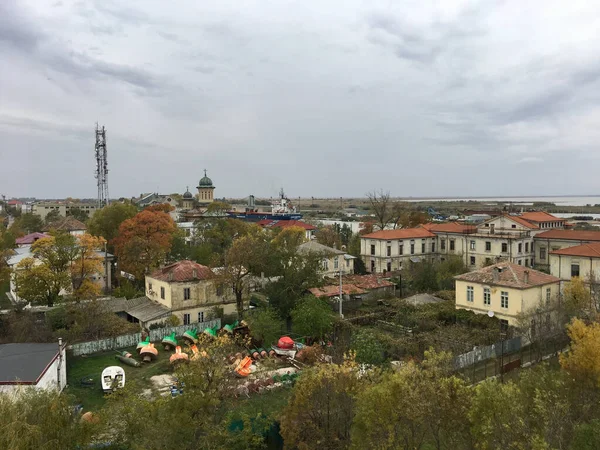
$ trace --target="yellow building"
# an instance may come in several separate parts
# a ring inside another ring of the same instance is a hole
[[[454,277],[456,281],[456,308],[470,310],[476,313],[483,314],[493,311],[495,316],[509,325],[517,326],[517,317],[519,313],[528,311],[551,302],[553,298],[559,295],[560,281],[557,277],[516,264],[507,261]]]
[[[600,278],[600,242],[594,242],[552,251],[549,256],[550,266],[550,273],[558,278],[562,281],[569,281],[574,277],[579,277],[586,283],[592,282],[597,283]]]
[[[215,306],[222,307],[225,314],[231,314],[236,312],[236,303],[231,289],[221,285],[217,282],[215,273],[208,267],[189,260],[183,260],[160,269],[145,277],[146,296],[171,310],[172,314],[176,315],[183,324],[188,324],[205,321],[211,309]]]
[[[214,200],[214,192],[215,188],[211,179],[207,177],[206,170],[204,170],[204,177],[200,179],[199,184],[197,187],[198,191],[198,202],[201,204],[211,204]]]
[[[329,277],[334,277],[339,276],[341,270],[342,275],[349,275],[354,274],[354,263],[355,257],[343,251],[320,244],[314,240],[311,240],[300,245],[298,248],[298,253],[310,253],[322,255],[321,268],[321,275]]]
[[[579,246],[586,243],[600,243],[600,231],[586,230],[568,230],[557,229],[546,231],[536,234],[534,239],[535,243],[535,259],[536,267],[550,269],[553,274],[557,276],[552,270],[550,254],[566,248]],[[562,278],[564,273],[558,277]]]

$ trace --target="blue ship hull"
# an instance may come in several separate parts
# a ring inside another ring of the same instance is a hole
[[[227,212],[227,217],[234,218],[242,220],[249,222],[257,222],[263,220],[299,220],[303,217],[302,214],[296,213],[282,214],[278,214],[255,212]]]

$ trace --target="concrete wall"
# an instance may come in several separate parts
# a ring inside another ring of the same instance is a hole
[[[135,346],[141,341],[141,333],[135,333],[102,340],[79,343],[71,345],[67,348],[72,352],[73,357],[85,354],[89,354]],[[213,320],[200,323],[193,323],[189,325],[183,325],[176,327],[168,327],[150,330],[149,334],[152,342],[159,341],[165,336],[174,332],[179,336],[187,330],[196,328],[200,332],[207,328],[216,326],[221,328],[221,319],[215,319]]]
[[[411,258],[417,257],[431,259],[436,257],[438,248],[437,243],[437,237],[429,237],[425,238],[403,239],[391,239],[393,240],[361,238],[361,258],[365,261],[366,271],[374,273],[382,273],[388,269],[388,261],[390,264],[390,271],[398,270],[403,266],[409,263]],[[375,245],[375,251],[373,256],[371,253],[371,246]],[[414,252],[411,252],[411,245],[414,245]],[[388,246],[390,250],[390,256],[388,256]],[[434,252],[432,252],[432,243],[434,247]],[[423,244],[426,245],[423,252]],[[400,251],[402,244],[402,254]]]
[[[571,268],[572,264],[579,264],[580,278],[585,282],[589,282],[591,273],[595,280],[600,280],[600,256],[596,258],[579,256],[563,255],[558,255],[552,254],[550,257],[550,273],[564,281],[571,281]]]
[[[486,285],[460,280],[456,280],[456,308],[470,310],[476,313],[485,314],[490,310],[494,312],[496,317],[500,319],[507,320],[510,325],[517,325],[517,315],[522,312],[535,308],[546,301],[546,290],[550,288],[550,298],[553,299],[559,294],[559,284],[558,282],[541,286],[537,286],[527,289],[518,289],[506,287],[490,285]],[[491,305],[484,305],[484,288],[489,288],[491,296]],[[508,292],[508,308],[502,308],[501,303],[501,292]],[[467,287],[472,285],[474,293],[473,302],[467,301]]]

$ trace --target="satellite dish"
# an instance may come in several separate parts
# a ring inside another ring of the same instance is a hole
[[[490,318],[493,317],[494,317],[494,312],[491,310],[489,310],[487,314]]]

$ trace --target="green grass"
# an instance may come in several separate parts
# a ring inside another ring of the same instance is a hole
[[[117,350],[85,357],[67,357],[67,374],[68,386],[66,393],[75,397],[75,401],[83,405],[85,411],[101,409],[107,399],[102,390],[100,378],[103,369],[109,366],[119,366],[124,368],[126,376],[126,384],[135,381],[141,385],[151,387],[149,379],[153,376],[172,372],[169,361],[172,352],[167,352],[158,344],[159,353],[157,359],[150,363],[142,363],[142,367],[132,367],[124,364],[115,358]],[[94,380],[92,386],[83,386],[81,382],[82,378],[90,378]],[[137,361],[142,361],[134,348],[127,349]]]
[[[289,401],[293,390],[289,387],[280,387],[261,394],[251,394],[249,398],[244,397],[236,399],[230,399],[225,407],[239,415],[245,415],[253,417],[261,413],[269,417],[277,419]]]

